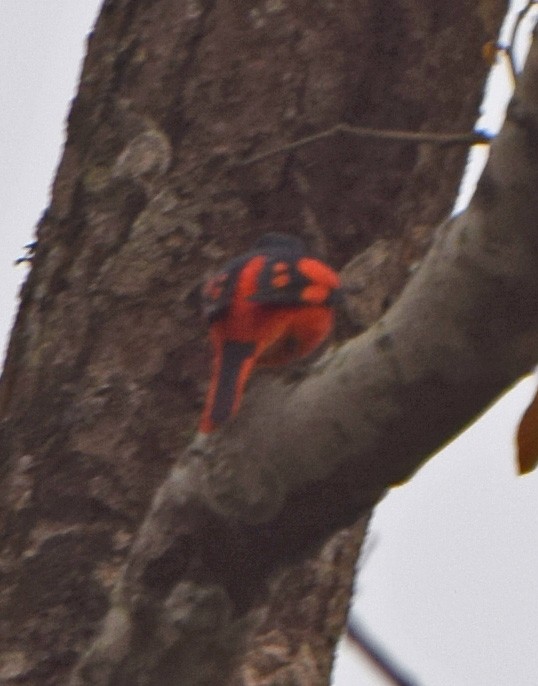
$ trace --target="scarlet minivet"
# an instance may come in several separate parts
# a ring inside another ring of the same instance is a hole
[[[247,380],[256,365],[281,366],[305,357],[318,348],[330,334],[334,325],[334,306],[341,292],[340,279],[336,272],[320,260],[308,254],[303,242],[296,237],[278,233],[268,233],[260,238],[252,249],[225,264],[205,285],[203,291],[204,312],[210,323],[210,338],[213,348],[212,374],[204,410],[199,425],[200,432],[209,434],[238,411]]]

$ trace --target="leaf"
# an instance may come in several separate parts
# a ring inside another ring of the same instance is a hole
[[[538,465],[538,391],[524,414],[519,425],[517,435],[517,457],[519,473],[521,475],[531,472]]]

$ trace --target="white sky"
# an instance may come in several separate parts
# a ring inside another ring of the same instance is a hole
[[[538,473],[519,479],[514,474],[513,436],[516,424],[533,392],[535,381],[527,379],[490,410],[479,422],[429,462],[409,484],[394,490],[376,509],[354,608],[374,636],[424,686],[536,686],[538,679]],[[0,157],[4,167],[0,180],[0,340],[6,341],[16,303],[16,291],[27,269],[12,264],[32,238],[35,224],[48,203],[49,188],[60,155],[69,100],[74,94],[87,34],[97,14],[101,0],[0,0]],[[335,671],[335,686],[381,686],[385,682],[367,670],[354,652],[345,649]],[[495,89],[494,100],[503,97]]]

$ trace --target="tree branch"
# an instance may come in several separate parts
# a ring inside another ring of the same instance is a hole
[[[281,153],[287,153],[308,145],[340,134],[358,137],[407,143],[413,143],[422,144],[426,143],[443,146],[448,145],[466,145],[489,144],[493,136],[483,131],[475,131],[464,133],[451,133],[417,132],[353,126],[343,123],[339,123],[329,129],[313,134],[246,159],[232,162],[228,165],[229,169],[244,167],[254,164]]]
[[[375,326],[320,361],[310,376],[300,383],[282,380],[266,381],[272,392],[260,393],[261,382],[250,390],[240,419],[225,430],[214,448],[218,458],[231,460],[243,470],[253,456],[275,479],[267,496],[268,508],[278,511],[281,502],[305,480],[322,480],[337,469],[345,470],[354,481],[355,494],[365,485],[383,487],[409,477],[431,453],[471,421],[504,390],[534,366],[538,347],[538,241],[535,229],[538,212],[538,156],[538,48],[535,41],[510,106],[502,133],[492,145],[490,158],[468,210],[439,227],[437,241],[397,303]]]
[[[348,622],[346,630],[346,637],[354,647],[361,651],[375,666],[389,682],[395,686],[419,686],[417,682],[402,671],[387,654],[384,649],[377,645],[373,639],[368,636],[361,625],[356,618],[351,618]]]
[[[529,0],[526,6],[521,10],[518,13],[512,29],[508,43],[508,45],[501,48],[506,55],[508,62],[512,78],[514,83],[516,82],[518,71],[515,64],[514,48],[517,37],[517,35],[522,23],[532,8],[537,4],[536,0]]]

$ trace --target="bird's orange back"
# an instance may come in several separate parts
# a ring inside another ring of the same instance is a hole
[[[310,354],[319,347],[330,334],[334,324],[334,305],[340,290],[340,281],[336,272],[317,258],[309,256],[300,240],[281,234],[266,234],[252,250],[226,264],[204,287],[205,311],[210,323],[210,337],[214,355],[211,381],[200,425],[200,432],[208,433],[237,412],[249,376],[256,365],[277,366],[287,364]]]

